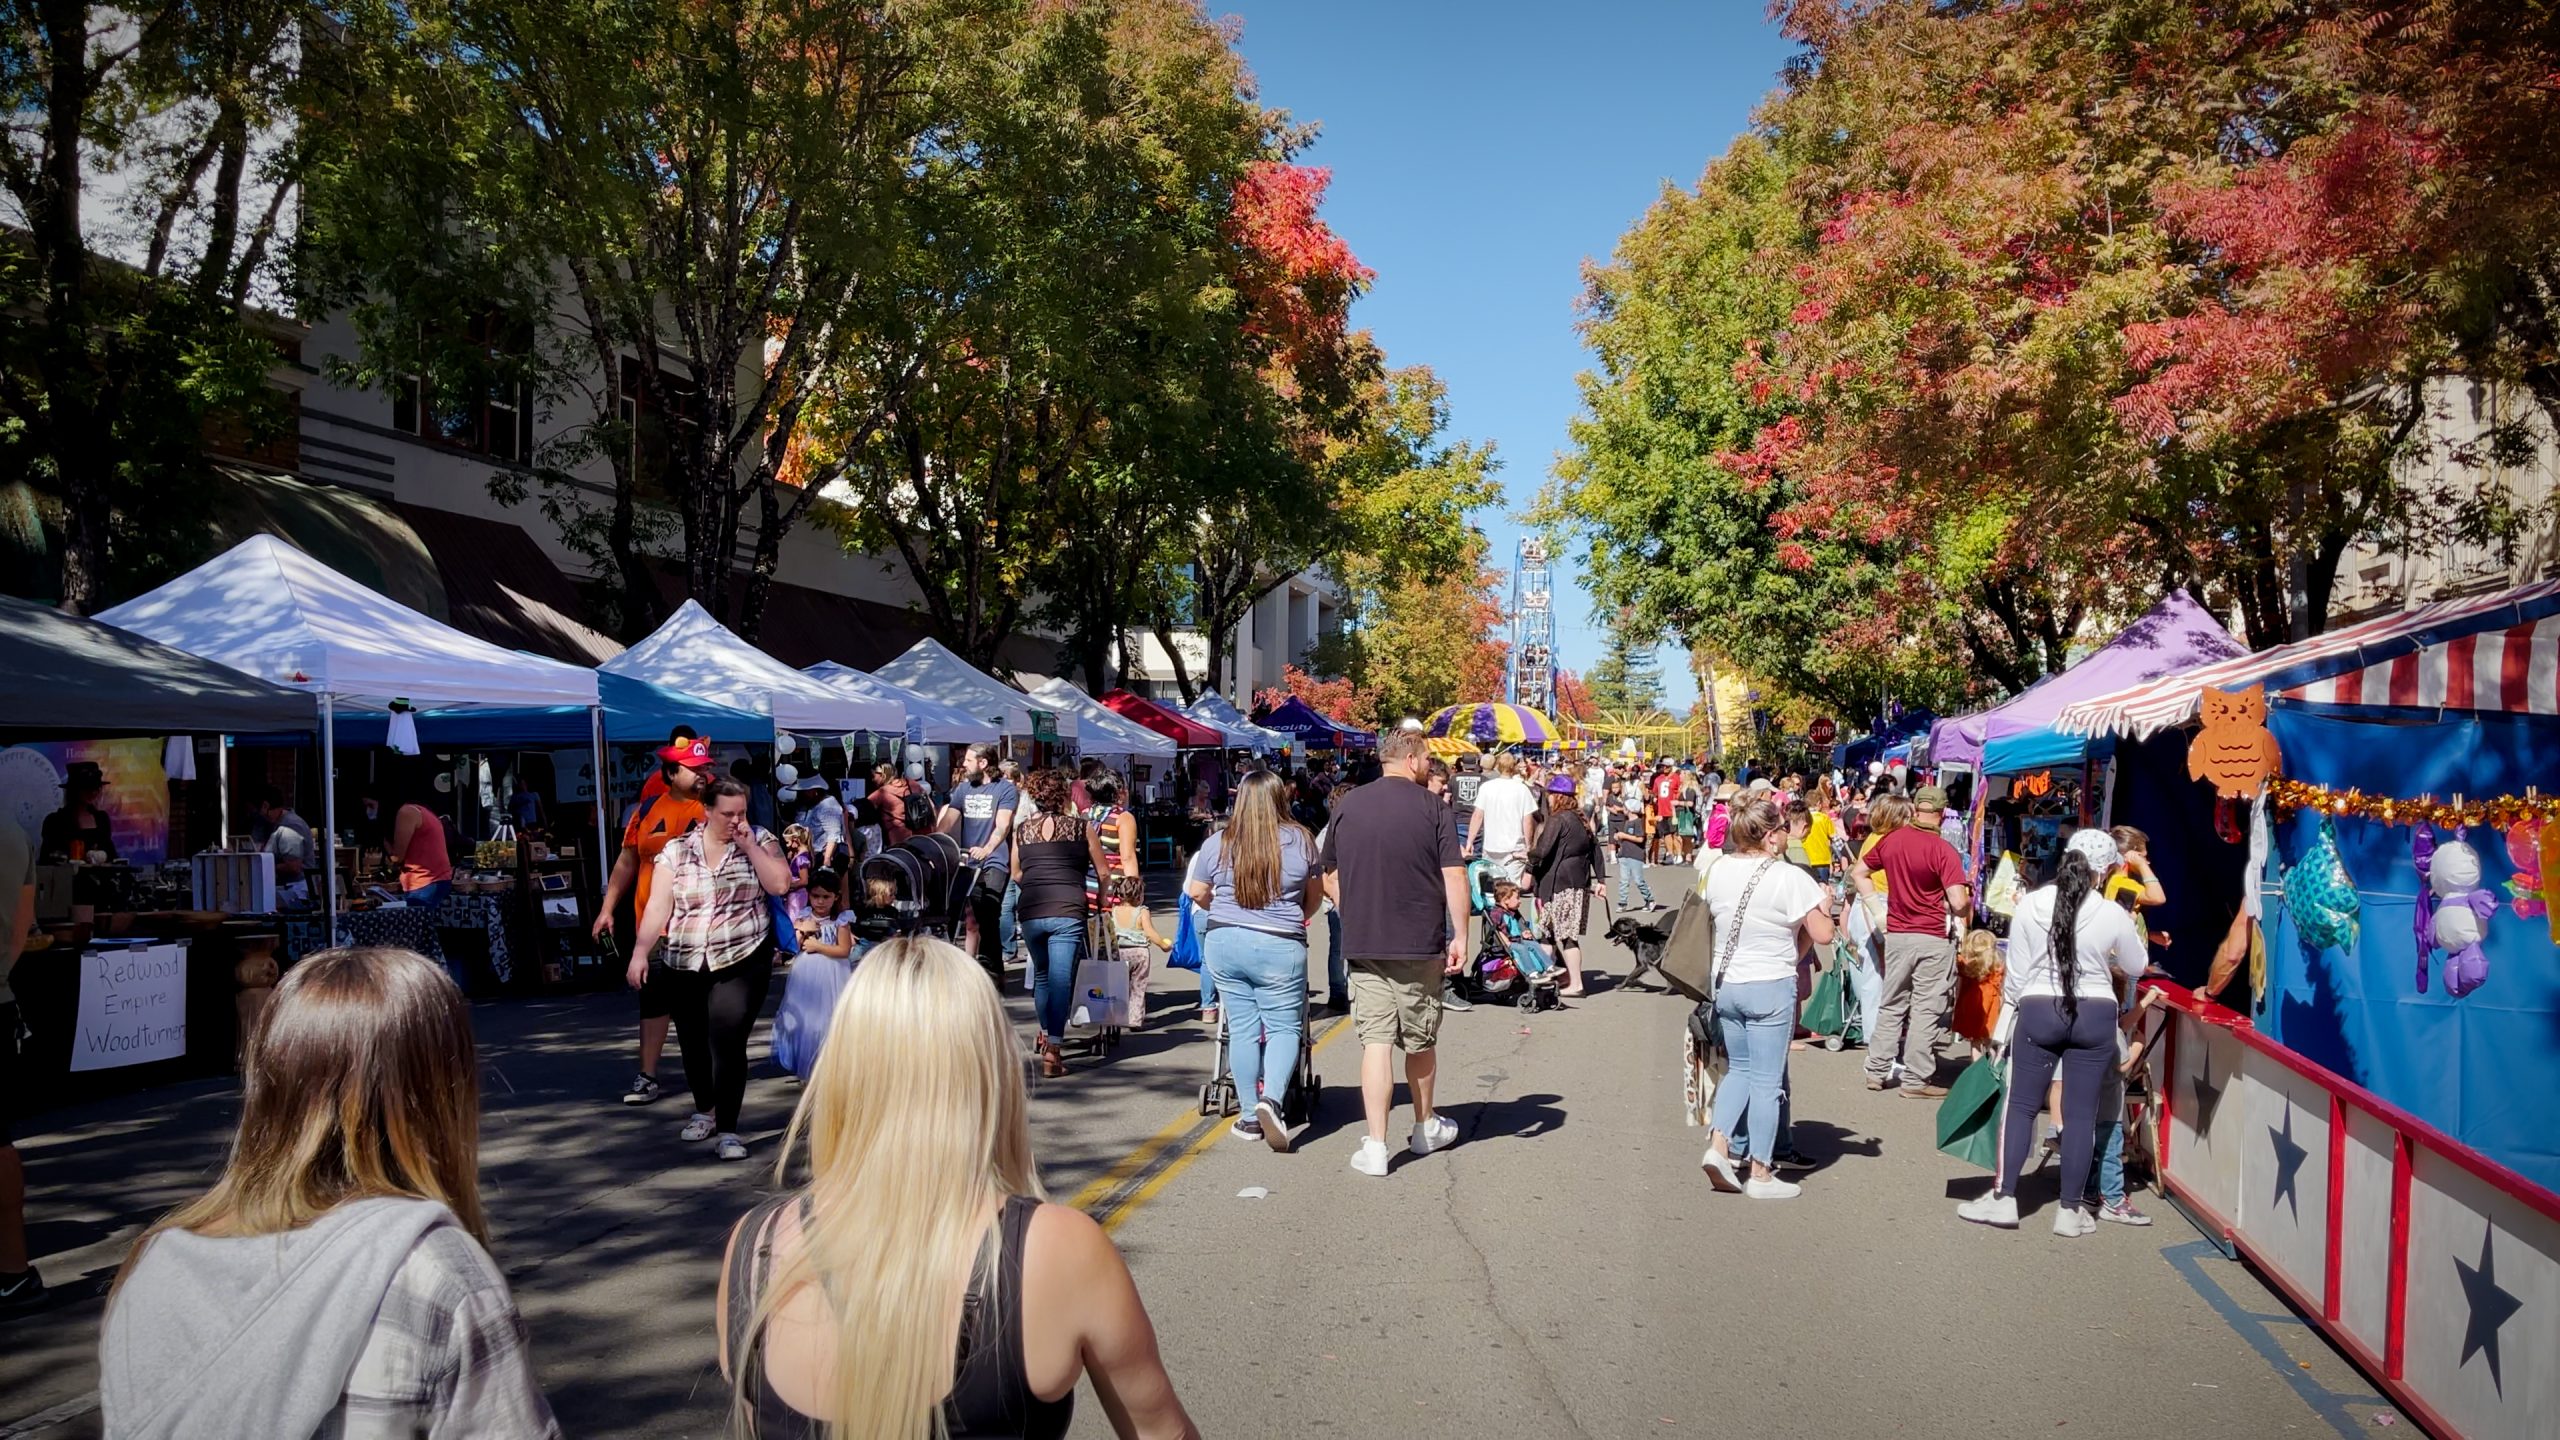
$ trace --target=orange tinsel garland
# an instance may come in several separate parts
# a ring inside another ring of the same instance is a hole
[[[2339,789],[2281,778],[2270,783],[2270,799],[2280,812],[2310,809],[2335,817],[2354,817],[2394,825],[2412,825],[2423,821],[2441,829],[2487,826],[2502,830],[2522,822],[2560,820],[2560,795],[2547,796],[2533,790],[2522,796],[2507,795],[2475,799],[2457,795],[2447,802],[2428,795],[2411,799],[2369,794],[2355,788]]]

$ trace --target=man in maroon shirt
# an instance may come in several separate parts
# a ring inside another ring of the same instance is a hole
[[[1954,993],[1956,946],[1949,932],[1950,918],[1969,914],[1969,895],[1959,854],[1938,832],[1948,803],[1944,790],[1931,784],[1914,791],[1912,820],[1880,838],[1855,865],[1854,878],[1861,895],[1873,892],[1872,875],[1884,876],[1887,910],[1882,997],[1874,1033],[1868,1037],[1866,1088],[1884,1090],[1899,1059],[1904,1073],[1900,1092],[1908,1099],[1944,1096],[1945,1088],[1933,1082]]]

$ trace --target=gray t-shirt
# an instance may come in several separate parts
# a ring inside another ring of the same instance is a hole
[[[1260,909],[1245,909],[1235,897],[1233,869],[1225,854],[1226,831],[1211,835],[1200,851],[1196,874],[1210,887],[1212,899],[1204,917],[1207,926],[1238,926],[1302,939],[1305,929],[1304,893],[1315,861],[1314,846],[1299,826],[1282,826],[1280,833],[1281,882],[1277,890]]]
[[[1018,786],[1000,778],[982,782],[965,782],[952,789],[951,803],[961,816],[960,837],[964,849],[973,850],[989,842],[1000,817],[1014,815],[1020,804],[1021,798]],[[989,851],[988,860],[1001,866],[1010,864],[1010,841]]]

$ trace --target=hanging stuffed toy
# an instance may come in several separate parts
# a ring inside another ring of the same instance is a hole
[[[2360,921],[2360,902],[2340,858],[2332,819],[2324,814],[2317,817],[2315,833],[2298,863],[2282,877],[2286,903],[2304,943],[2316,948],[2353,948],[2358,940]]]
[[[2543,918],[2549,908],[2544,894],[2545,878],[2542,872],[2541,837],[2545,822],[2538,820],[2516,822],[2505,831],[2504,840],[2512,871],[2507,886],[2515,916],[2525,919]]]
[[[2499,906],[2495,894],[2481,886],[2482,868],[2479,855],[2469,844],[2456,840],[2436,847],[2427,885],[2438,903],[2432,924],[2433,944],[2447,952],[2445,975],[2447,992],[2458,999],[2481,987],[2487,977],[2487,961],[2482,947],[2489,919]]]
[[[2436,946],[2435,921],[2441,898],[2433,890],[2432,868],[2437,847],[2435,833],[2430,823],[2419,821],[2413,827],[2411,845],[2413,863],[2419,882],[2413,913],[2416,954],[2415,988],[2417,993],[2427,993],[2430,986],[2431,963]]]

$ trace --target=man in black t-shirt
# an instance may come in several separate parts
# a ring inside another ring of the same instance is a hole
[[[1341,796],[1319,857],[1327,889],[1342,914],[1342,941],[1351,974],[1353,1019],[1363,1045],[1362,1084],[1367,1133],[1350,1166],[1365,1175],[1383,1176],[1388,1168],[1387,1130],[1394,1092],[1393,1052],[1402,1049],[1415,1121],[1408,1146],[1418,1157],[1445,1148],[1459,1138],[1455,1125],[1434,1112],[1435,1049],[1445,977],[1462,966],[1466,903],[1463,868],[1451,809],[1423,786],[1429,760],[1421,733],[1398,729],[1381,738],[1379,756],[1384,775]]]

